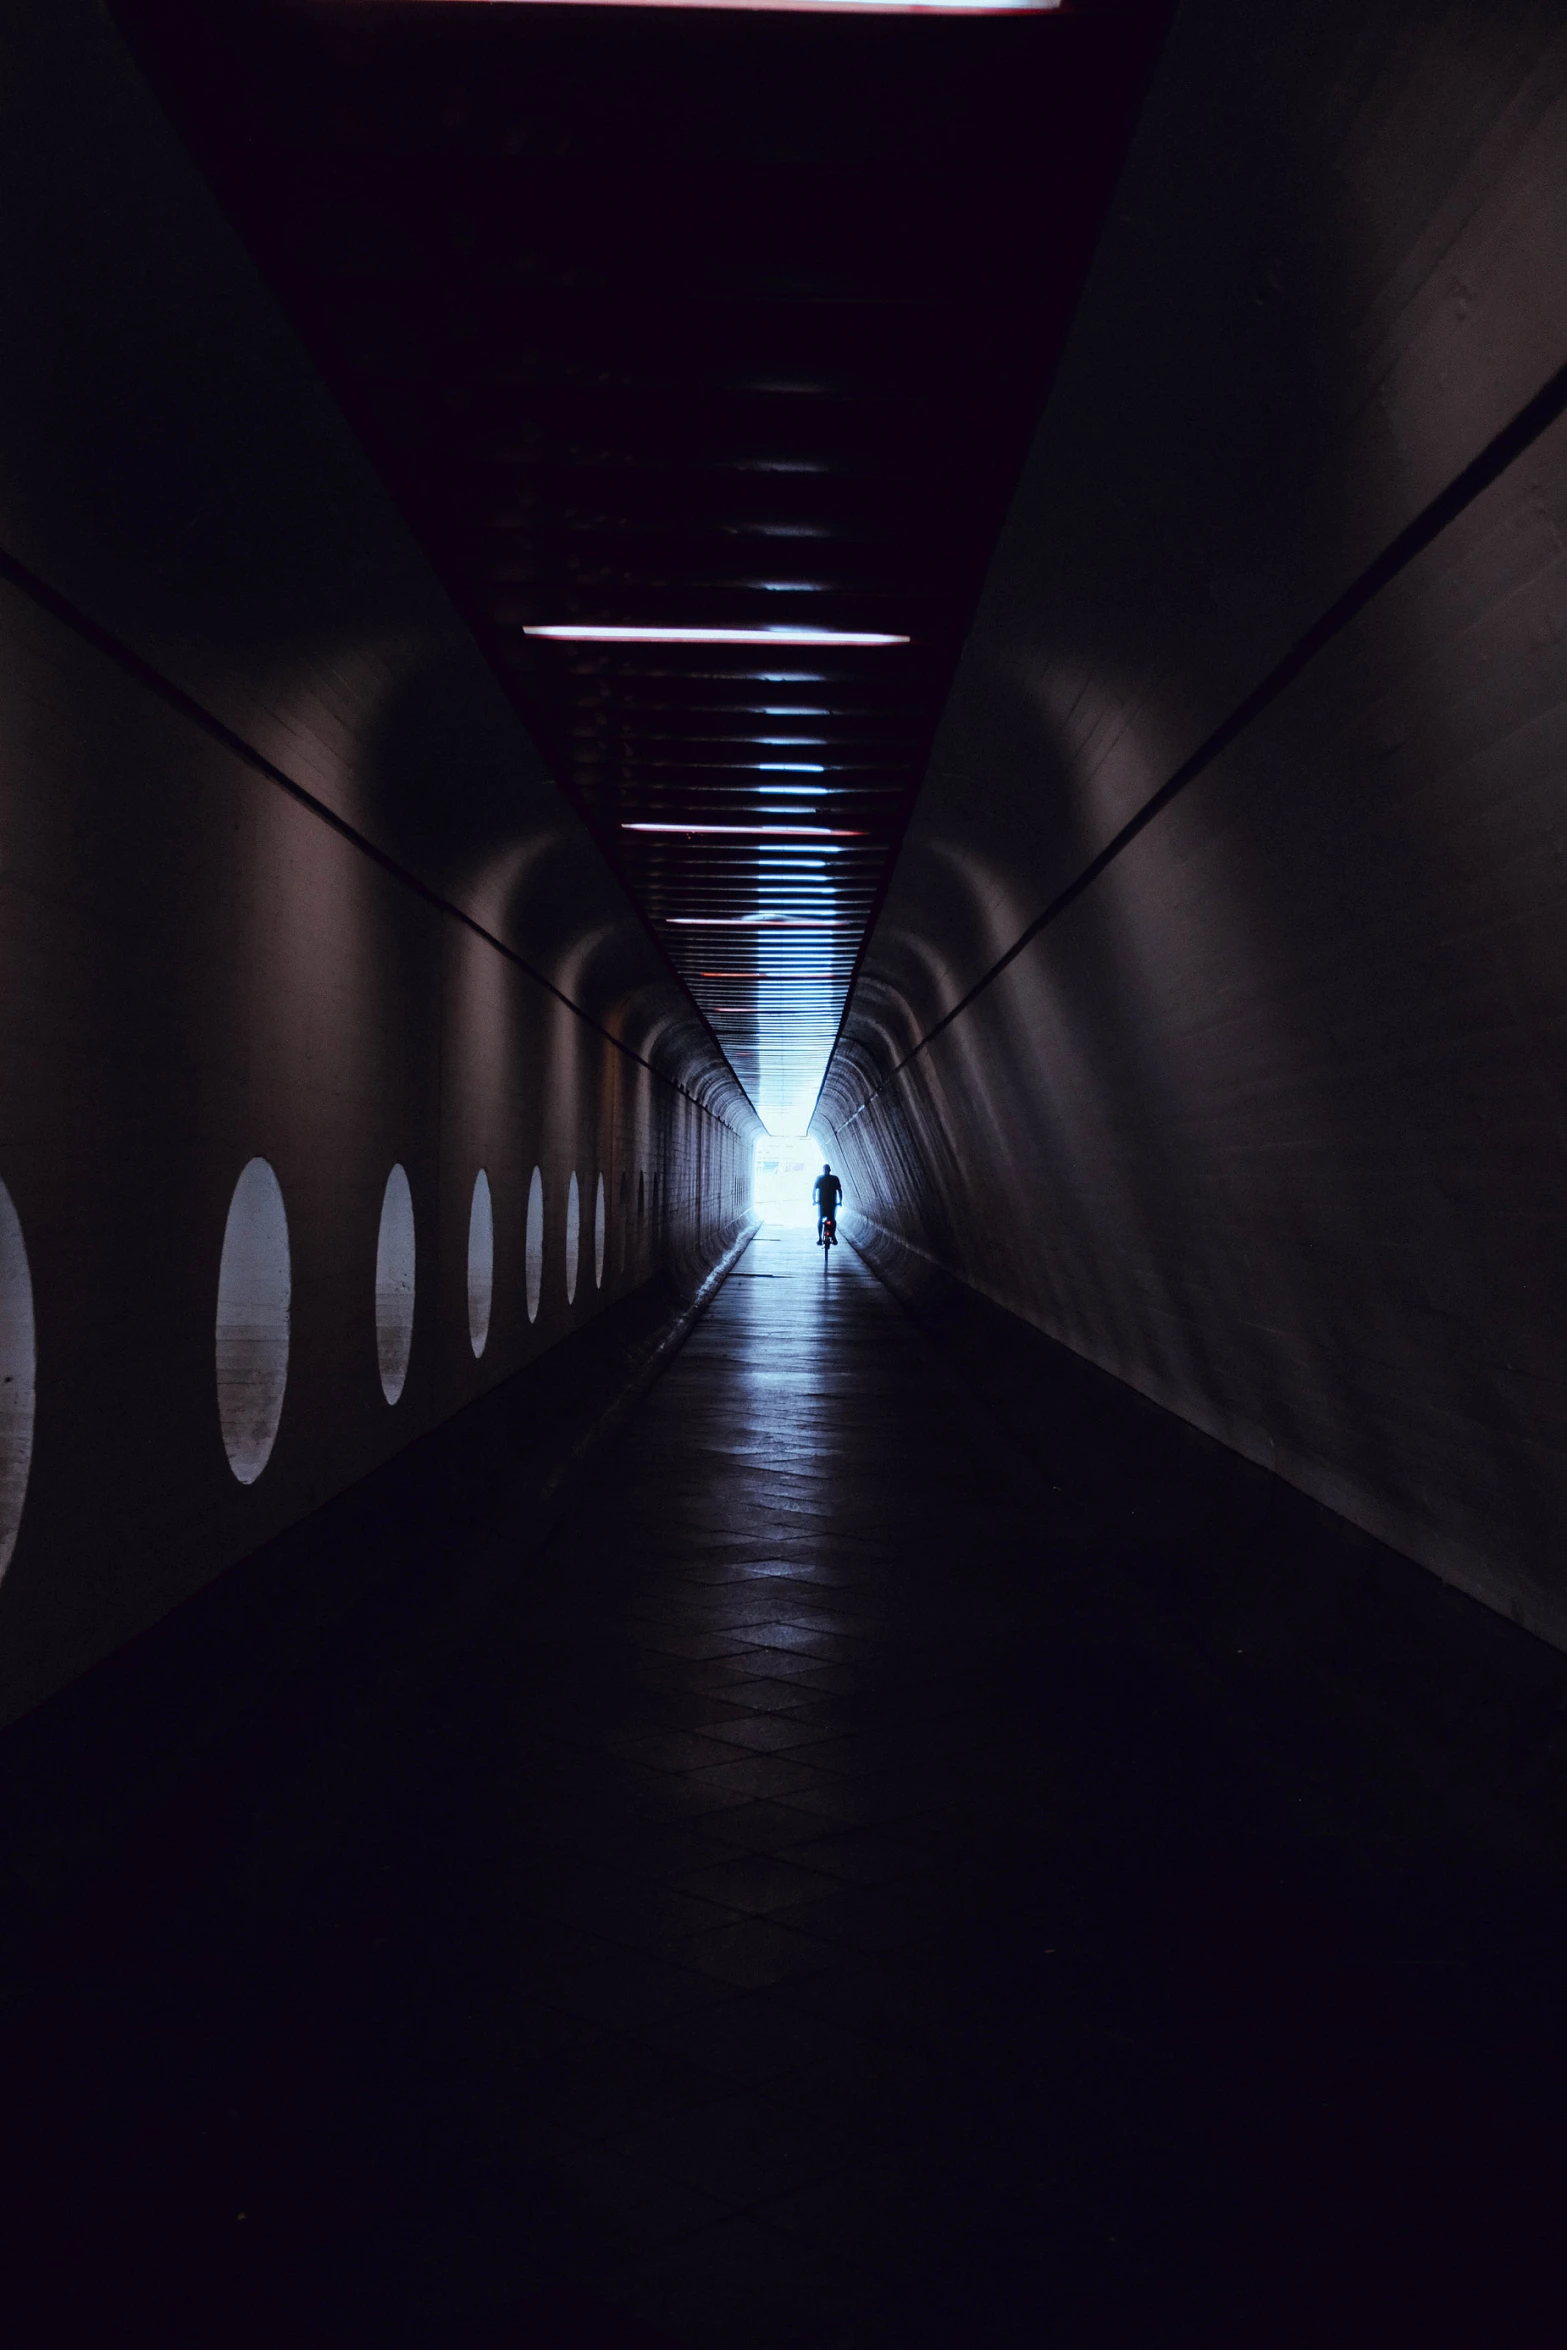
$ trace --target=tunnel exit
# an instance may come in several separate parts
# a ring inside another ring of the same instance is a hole
[[[756,1142],[753,1181],[753,1205],[755,1213],[765,1223],[797,1227],[814,1227],[817,1214],[812,1199],[812,1186],[829,1154],[819,1142],[810,1137],[781,1138],[763,1135]]]

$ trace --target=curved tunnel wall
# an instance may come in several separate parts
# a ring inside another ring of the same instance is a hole
[[[747,1213],[753,1115],[710,1038],[488,671],[103,15],[85,0],[15,13],[0,35],[6,202],[0,209],[0,283],[12,352],[0,398],[0,1169],[25,1245],[36,1339],[36,1405],[20,1533],[0,1590],[0,1716],[17,1713],[292,1522],[660,1272],[688,1290]],[[390,1399],[377,1326],[383,1204],[395,1166],[405,1169],[413,1214],[414,1314],[406,1364]],[[280,1289],[259,1243],[224,1241],[236,1184],[255,1160],[271,1171],[288,1223]],[[483,1170],[493,1211],[493,1282],[482,1348],[469,1318],[470,1205]],[[536,1319],[529,1313],[525,1231],[536,1172],[543,1205]],[[215,1323],[225,1262],[234,1298],[221,1419]],[[565,1262],[571,1179],[578,1181],[576,1280]],[[595,1278],[598,1180],[605,1186],[602,1280]],[[280,1330],[287,1341],[280,1410],[270,1419]]]
[[[904,854],[868,953],[817,1120],[844,1166],[861,1239],[888,1262],[933,1259],[1069,1346],[1559,1643],[1566,1640],[1567,1060],[1567,422],[1567,41],[1551,8],[1186,0],[1168,45],[1066,357],[994,562]]]

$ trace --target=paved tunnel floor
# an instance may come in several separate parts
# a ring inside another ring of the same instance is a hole
[[[1052,1552],[1050,1484],[993,1431],[886,1292],[847,1248],[824,1274],[810,1235],[766,1230],[460,1671],[428,1694],[393,1775],[311,1869],[269,1868],[264,1810],[219,1899],[168,1927],[167,2013],[128,1993],[146,2076],[113,2096],[133,2113],[137,2177],[90,2251],[219,2297],[193,2338],[240,2340],[247,2312],[285,2310],[295,2343],[687,2344],[689,2350],[891,2350],[892,2345],[1126,2346],[1471,2340],[1510,2249],[1509,2341],[1532,2338],[1516,2280],[1551,2225],[1559,2169],[1523,2078],[1422,2000],[1418,1970],[1450,1958],[1487,1899],[1449,1881],[1444,1855],[1407,1865],[1397,1790],[1365,1781],[1366,1751],[1337,1729],[1263,1749],[1074,1553]]]

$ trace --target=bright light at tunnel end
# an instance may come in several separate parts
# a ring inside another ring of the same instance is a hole
[[[764,1222],[814,1231],[817,1211],[811,1197],[813,1182],[831,1153],[819,1137],[770,1126],[755,1144],[752,1191],[753,1210]],[[798,1119],[807,1106],[802,1103],[793,1107],[792,1115]]]

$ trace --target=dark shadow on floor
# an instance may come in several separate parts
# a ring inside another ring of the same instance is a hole
[[[202,1867],[108,1942],[66,1942],[14,2048],[4,2270],[39,2339],[601,2350],[935,2350],[975,2343],[1094,2350],[1558,2340],[1563,1886],[1546,1748],[1510,1779],[1473,1719],[1560,1681],[1561,1660],[1476,1630],[1464,1712],[1444,1744],[1426,1673],[1393,1669],[1420,1647],[1426,1585],[1311,1563],[1305,1521],[1277,1518],[1254,1476],[1089,1373],[1055,1368],[1081,1429],[1072,1479],[1026,1430],[1001,1424],[960,1352],[939,1352],[847,1249],[825,1274],[808,1235],[764,1233],[574,1511],[462,1648],[407,1691],[401,1739],[350,1818],[312,1800],[322,1755],[356,1753],[354,1708],[243,1788]],[[1276,1597],[1315,1573],[1336,1590],[1333,1637]],[[1259,1643],[1231,1637],[1250,1565]]]

